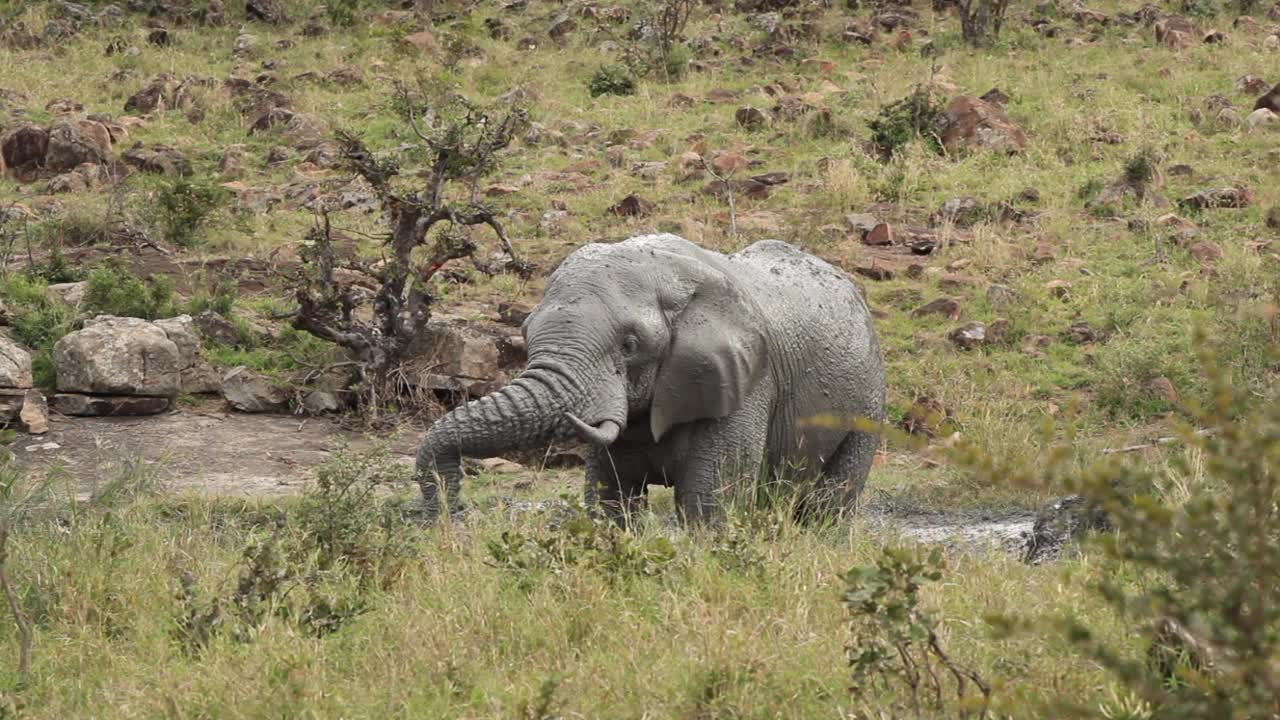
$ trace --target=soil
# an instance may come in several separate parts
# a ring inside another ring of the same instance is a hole
[[[156,474],[156,479],[167,491],[241,497],[279,497],[299,494],[310,480],[312,469],[344,444],[356,449],[370,445],[370,438],[328,419],[228,412],[220,409],[184,408],[154,417],[86,418],[51,417],[50,432],[42,436],[23,436],[12,446],[20,464],[34,470],[60,470],[73,480],[81,497],[92,493],[96,485],[128,463],[140,462]],[[862,512],[867,527],[877,534],[930,544],[939,543],[954,549],[985,551],[993,549],[1019,554],[1024,551],[1035,516],[1025,512],[923,512],[871,501]],[[412,463],[419,435],[409,431],[391,439],[393,454],[407,464]],[[495,491],[517,491],[533,487],[529,469],[505,473]],[[525,500],[514,505],[538,508],[543,502]]]

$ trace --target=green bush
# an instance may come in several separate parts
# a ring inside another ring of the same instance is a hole
[[[197,244],[203,227],[217,210],[227,201],[228,193],[224,188],[205,182],[180,178],[168,183],[161,188],[157,195],[158,223],[165,239],[181,247],[191,247]]]
[[[635,80],[631,74],[626,68],[616,65],[606,65],[599,68],[589,82],[589,92],[592,98],[604,95],[625,96],[635,94]]]
[[[942,150],[941,140],[937,133],[943,114],[941,102],[927,88],[919,88],[909,96],[882,107],[875,118],[867,122],[872,133],[871,140],[878,153],[886,160],[899,153],[906,144],[919,137],[931,151],[941,154]]]
[[[52,349],[57,340],[72,330],[75,318],[73,309],[61,303],[50,300],[47,293],[47,284],[44,279],[11,272],[0,280],[0,296],[6,303],[10,317],[9,324],[12,329],[15,340],[33,350],[33,372],[35,384],[42,388],[52,388],[55,384]]]
[[[363,6],[362,0],[325,0],[324,4],[326,16],[334,26],[345,27],[350,27],[354,25]]]
[[[88,284],[83,302],[85,311],[94,314],[104,314],[122,317],[135,317],[150,320],[177,315],[173,282],[163,275],[150,275],[145,280],[137,278],[122,261],[112,259],[94,268],[89,272],[87,280]]]

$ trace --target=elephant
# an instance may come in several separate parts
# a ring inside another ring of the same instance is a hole
[[[588,442],[584,492],[586,503],[622,524],[643,505],[650,485],[673,486],[679,516],[697,522],[722,516],[722,498],[739,476],[803,482],[810,507],[840,514],[854,511],[880,442],[874,428],[810,421],[816,416],[884,420],[885,372],[871,313],[859,289],[836,267],[785,242],[763,239],[730,256],[706,249],[673,234],[654,234],[611,243],[587,243],[570,254],[549,277],[543,298],[522,324],[529,362],[518,376],[494,392],[453,409],[430,426],[418,453],[415,473],[428,517],[462,512],[460,457],[490,456],[515,449],[530,449],[577,435]]]

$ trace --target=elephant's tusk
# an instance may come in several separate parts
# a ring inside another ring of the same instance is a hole
[[[567,417],[584,439],[594,444],[605,446],[612,444],[617,438],[621,430],[620,424],[612,420],[605,420],[597,426],[591,426],[571,413],[565,413]]]

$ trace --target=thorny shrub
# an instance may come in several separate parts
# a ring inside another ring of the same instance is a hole
[[[883,702],[883,697],[895,696],[894,686],[900,685],[905,694],[905,703],[893,708],[919,718],[924,707],[940,713],[954,709],[962,719],[975,710],[985,718],[991,689],[974,671],[959,664],[948,655],[938,634],[939,622],[920,606],[920,590],[926,584],[939,581],[943,577],[944,564],[940,548],[933,548],[927,556],[920,552],[886,547],[881,557],[872,565],[853,567],[844,577],[845,586],[844,601],[850,615],[847,654],[852,671],[854,695],[861,700]]]
[[[170,317],[177,313],[173,282],[165,276],[152,274],[145,279],[136,277],[124,262],[116,258],[111,258],[90,271],[87,278],[88,283],[83,302],[84,309],[91,314],[103,314],[124,317],[135,317],[149,320]]]
[[[630,72],[624,67],[617,65],[604,65],[599,68],[590,80],[588,89],[592,98],[605,95],[627,96],[635,93],[635,81]]]
[[[158,211],[157,222],[165,240],[181,247],[189,248],[198,244],[203,228],[219,208],[226,203],[229,193],[226,189],[211,183],[180,178],[166,184],[158,191],[156,207]]]

